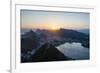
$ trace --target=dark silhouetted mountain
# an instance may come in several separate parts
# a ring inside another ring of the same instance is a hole
[[[56,48],[51,44],[47,43],[43,45],[34,53],[36,54],[32,55],[30,59],[29,59],[20,60],[24,63],[25,62],[39,62],[52,61],[59,61],[70,60],[74,60],[71,58],[67,57]]]
[[[39,46],[39,41],[38,43],[39,39],[38,36],[34,31],[30,30],[30,31],[22,35],[21,36],[21,50],[22,52],[26,52],[36,48]]]
[[[83,39],[87,37],[87,35],[83,33],[73,30],[65,29],[60,29],[59,32],[61,36],[61,37],[66,38],[79,39]]]
[[[89,48],[89,35],[73,30],[65,29],[60,29],[59,33],[60,31],[60,35],[63,39],[64,37],[66,41],[69,42],[79,42],[83,45],[82,46]]]
[[[36,33],[39,33],[40,38],[42,40],[42,42],[46,43],[47,42],[53,43],[53,45],[57,46],[62,44],[66,42],[79,42],[83,44],[83,46],[85,46],[85,47],[89,47],[89,43],[87,43],[88,45],[85,45],[86,42],[88,42],[89,41],[89,35],[87,35],[83,33],[74,30],[70,30],[70,29],[63,29],[63,28],[60,29],[59,30],[46,30],[46,29],[41,30],[40,29],[36,31]],[[85,42],[85,41],[87,41]],[[84,43],[85,42],[85,43]]]
[[[36,29],[38,30],[34,32],[35,31],[29,30],[31,31],[24,33],[26,34],[21,35],[21,47],[22,51],[26,51],[24,49],[28,50],[31,49],[39,47],[45,43],[49,43],[47,42],[51,43],[56,46],[60,45],[67,42],[78,42],[83,43],[81,44],[85,47],[88,47],[89,49],[89,35],[87,35],[85,34],[74,30],[66,29],[60,28],[62,29],[57,30],[53,31],[55,30],[50,30],[42,29],[44,30],[40,29]]]
[[[82,46],[90,48],[89,47],[89,35],[87,35],[83,33],[73,30],[67,29],[62,29],[64,28],[57,30],[47,30],[45,29],[41,30],[43,29],[38,29],[35,31],[30,30],[30,31],[25,33],[21,35],[21,62],[34,62],[49,61],[59,61],[68,60],[72,60],[72,59],[67,57],[56,48],[56,46],[58,46],[67,42],[78,42],[82,44]],[[37,49],[34,54],[29,54],[34,50],[32,49]]]

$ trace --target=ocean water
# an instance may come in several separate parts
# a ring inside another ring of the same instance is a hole
[[[78,60],[82,60],[89,59],[89,48],[84,47],[80,44],[82,43],[78,43],[72,42],[74,43],[66,43],[56,47],[57,49],[58,47],[58,50],[62,52],[63,53],[65,53],[63,54],[71,58]]]

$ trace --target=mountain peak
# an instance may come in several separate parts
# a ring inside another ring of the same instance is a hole
[[[51,44],[49,43],[47,43],[43,45],[36,51],[37,52],[33,55],[32,60],[33,62],[37,62],[48,61],[61,61],[66,60],[70,60],[72,59],[67,57],[56,48]]]

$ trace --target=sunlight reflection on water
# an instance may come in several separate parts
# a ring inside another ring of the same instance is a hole
[[[84,59],[89,59],[89,49],[82,46],[81,43],[77,43],[73,42],[74,43],[66,43],[57,47],[59,51],[60,50],[62,53],[65,53],[63,54],[71,58],[79,60]]]

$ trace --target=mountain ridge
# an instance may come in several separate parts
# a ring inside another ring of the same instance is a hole
[[[35,53],[35,54],[32,55],[30,59],[26,59],[22,60],[23,64],[25,62],[42,62],[47,61],[45,62],[50,61],[58,61],[71,60],[75,60],[66,56],[62,53],[56,48],[51,44],[50,43],[46,43],[40,47]]]

